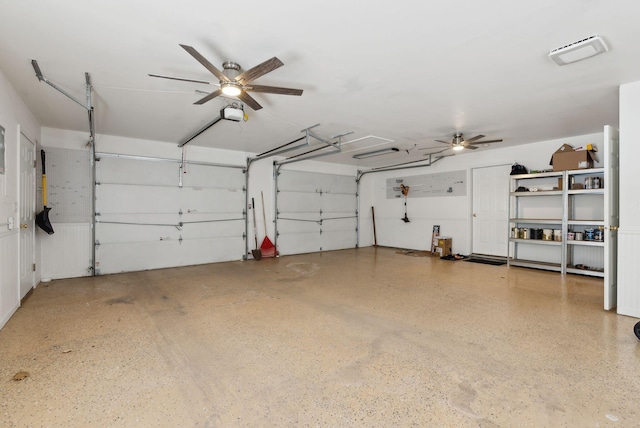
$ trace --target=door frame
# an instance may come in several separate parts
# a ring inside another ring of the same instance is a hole
[[[24,143],[30,143],[34,161],[36,158],[37,143],[33,141],[26,134],[22,132],[20,125],[18,125],[18,164],[19,168],[18,175],[18,205],[18,213],[19,235],[22,233],[22,209],[25,202],[22,198],[23,193],[22,188],[23,182],[22,147]],[[34,187],[33,200],[28,202],[34,207],[33,218],[27,226],[31,231],[31,248],[30,263],[36,265],[36,228],[35,224],[37,191],[36,193],[37,183],[36,185],[37,175],[35,164],[32,168],[34,178],[33,183]],[[28,291],[23,296],[22,287],[22,275],[20,275],[17,286],[18,288],[18,295],[21,301],[36,285],[36,271],[30,270],[30,286]],[[19,236],[18,241],[19,243],[18,272],[21,273],[21,267],[23,263],[22,240]]]

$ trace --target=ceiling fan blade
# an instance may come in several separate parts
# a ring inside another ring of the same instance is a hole
[[[485,137],[486,136],[479,134],[481,135],[477,135],[474,137],[467,139],[463,140],[466,141],[467,143],[471,143],[475,141]]]
[[[221,81],[226,82],[231,80],[205,58],[197,51],[193,47],[186,45],[179,45],[184,49],[213,74]]]
[[[198,83],[209,84],[215,84],[213,83],[208,81],[196,80],[192,79],[180,78],[168,76],[158,75],[152,74],[148,74],[148,76],[153,77],[166,79],[182,81]]]
[[[262,108],[262,106],[253,98],[247,93],[243,91],[237,96],[237,97],[246,104],[254,110],[258,110]]]
[[[218,96],[222,94],[222,90],[221,89],[217,89],[209,94],[203,98],[195,102],[194,104],[199,105],[203,104]]]
[[[287,88],[270,86],[259,85],[250,85],[244,88],[247,91],[262,93],[267,93],[287,95],[294,95],[301,96],[304,90],[298,89]]]
[[[464,148],[467,149],[475,150],[479,148],[473,145],[465,145]]]
[[[284,65],[278,58],[274,57],[250,69],[243,72],[236,77],[235,80],[242,84],[246,84],[265,74],[266,74]]]
[[[504,140],[500,139],[496,139],[492,140],[478,141],[474,143],[472,144],[485,144],[492,143],[501,142]]]

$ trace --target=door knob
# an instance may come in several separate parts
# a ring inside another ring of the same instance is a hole
[[[477,217],[477,214],[475,213],[473,213],[473,217]]]
[[[613,231],[618,231],[619,227],[617,226],[610,226],[610,230]]]
[[[28,225],[26,224],[20,224],[21,229],[27,229],[28,227]]]

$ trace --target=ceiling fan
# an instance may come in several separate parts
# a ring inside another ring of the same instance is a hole
[[[484,135],[477,135],[474,137],[466,139],[464,138],[462,133],[456,132],[450,142],[441,140],[435,140],[435,141],[446,144],[450,145],[454,151],[459,151],[465,148],[474,150],[478,148],[474,146],[476,145],[485,144],[498,142],[502,142],[504,140],[500,139],[478,141],[485,137]]]
[[[271,86],[257,85],[249,84],[254,80],[284,65],[278,58],[274,57],[248,70],[241,71],[240,65],[231,61],[227,61],[223,63],[223,71],[221,71],[212,64],[193,47],[181,44],[180,46],[199,62],[209,71],[219,79],[219,83],[207,81],[173,77],[151,74],[148,76],[175,80],[207,84],[209,84],[220,87],[195,103],[199,105],[207,102],[221,95],[234,96],[242,101],[254,110],[258,110],[263,107],[247,92],[280,94],[283,95],[294,95],[301,96],[304,90]]]

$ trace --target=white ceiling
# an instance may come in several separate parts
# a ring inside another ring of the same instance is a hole
[[[83,0],[3,0],[0,4],[0,67],[43,126],[88,131],[87,113],[79,106],[36,77],[30,62],[36,58],[45,77],[81,101],[85,99],[85,72],[91,74],[97,133],[177,143],[213,119],[228,100],[217,98],[203,105],[192,105],[204,95],[195,90],[214,91],[214,86],[147,77],[148,73],[202,80],[217,80],[178,44],[191,45],[219,69],[229,59],[248,69],[276,55],[286,65],[257,79],[254,83],[304,89],[303,96],[253,94],[264,108],[255,112],[247,107],[248,122],[221,121],[189,144],[259,153],[299,138],[303,129],[320,123],[313,132],[327,138],[352,131],[342,139],[344,153],[317,160],[372,166],[421,159],[424,154],[447,147],[433,139],[449,139],[456,130],[469,137],[482,133],[489,139],[501,138],[505,141],[479,150],[599,132],[605,124],[618,123],[618,85],[640,79],[640,54],[637,43],[640,2],[633,0],[539,0],[534,2],[458,0],[442,1],[347,1],[247,0],[238,4],[205,0]],[[605,54],[560,68],[546,56],[550,50],[595,34],[602,35],[611,50]],[[353,153],[389,146],[402,149],[396,154],[355,161]]]

